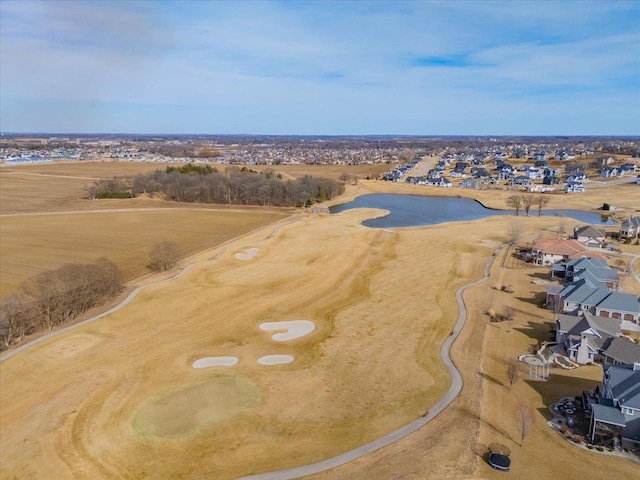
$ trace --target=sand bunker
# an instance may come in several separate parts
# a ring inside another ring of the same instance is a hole
[[[250,248],[244,251],[245,252],[240,252],[235,254],[235,258],[241,260],[245,261],[250,260],[257,256],[261,249],[253,247],[255,248]]]
[[[294,320],[290,321],[270,322],[260,323],[259,328],[266,331],[274,331],[285,330],[285,332],[279,333],[272,335],[272,340],[280,342],[294,339],[302,337],[312,332],[315,328],[315,323],[308,320]]]
[[[262,365],[275,365],[291,363],[294,359],[294,357],[290,355],[269,355],[258,358],[257,362]]]
[[[261,392],[255,385],[242,378],[233,377],[229,378],[218,378],[196,385],[191,385],[165,395],[148,400],[139,410],[134,421],[134,425],[136,429],[145,433],[162,437],[169,437],[193,433],[236,415],[257,404],[261,401]]]
[[[216,357],[207,357],[201,358],[193,362],[192,367],[197,369],[202,368],[214,367],[219,366],[235,366],[238,362],[238,358],[233,356],[218,356]]]

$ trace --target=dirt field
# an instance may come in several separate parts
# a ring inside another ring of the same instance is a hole
[[[0,473],[9,478],[191,478],[224,479],[319,461],[379,437],[421,416],[448,389],[449,379],[438,358],[439,348],[458,315],[453,293],[459,286],[480,277],[488,257],[505,238],[513,216],[390,231],[363,228],[358,222],[379,212],[359,210],[336,215],[306,215],[284,226],[271,238],[272,227],[264,227],[232,243],[220,258],[203,264],[177,280],[145,290],[132,304],[107,318],[53,338],[2,362],[0,397],[0,447],[4,456]],[[490,281],[465,293],[470,319],[451,353],[465,380],[462,394],[436,420],[403,440],[348,465],[314,476],[327,479],[492,478],[500,476],[481,460],[487,444],[499,440],[513,451],[513,473],[522,479],[634,477],[639,465],[576,449],[545,426],[545,406],[563,395],[575,395],[598,382],[598,368],[581,368],[569,373],[555,371],[549,383],[522,379],[509,390],[505,363],[547,334],[550,313],[537,307],[542,286],[531,284],[532,276],[543,272],[523,266],[507,257],[505,270],[496,261]],[[309,336],[287,342],[275,342],[259,326],[262,322],[311,319],[317,327]],[[468,191],[394,185],[384,182],[361,182],[344,196],[377,191],[457,195]],[[514,407],[523,400],[537,408],[535,427],[521,448],[513,441],[518,434],[512,418]],[[557,219],[532,217],[524,220],[525,242],[542,235],[557,235]],[[226,355],[239,357],[236,367],[191,368],[197,358]],[[514,322],[490,324],[485,313],[490,306],[500,311],[510,304],[518,311]],[[590,203],[616,198],[615,205],[633,204],[634,191],[595,194]],[[256,359],[271,354],[294,355],[294,363],[262,367]],[[488,205],[502,208],[505,200],[495,192],[473,192]],[[515,293],[497,292],[489,287],[497,283],[514,285]],[[191,257],[194,261],[210,258],[221,250],[211,249]],[[250,260],[239,260],[234,254],[260,248]]]
[[[339,181],[341,176],[345,173],[363,179],[367,177],[372,178],[376,178],[389,170],[390,165],[382,164],[360,164],[358,165],[297,165],[251,166],[254,170],[262,171],[269,168],[278,173],[281,173],[285,179],[289,177],[294,178],[301,178],[307,175],[318,177],[328,178]]]
[[[19,289],[21,282],[43,271],[57,268],[66,263],[92,263],[101,257],[107,257],[121,267],[128,281],[149,272],[149,252],[155,243],[166,240],[178,246],[180,257],[186,257],[244,234],[252,230],[286,217],[287,213],[274,211],[240,211],[193,209],[175,209],[99,211],[37,215],[12,216],[0,218],[0,296],[4,296]]]

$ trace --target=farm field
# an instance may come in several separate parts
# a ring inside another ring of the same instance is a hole
[[[166,164],[104,161],[106,162],[65,162],[37,165],[26,165],[0,168],[0,214],[7,214],[105,208],[106,202],[93,202],[86,199],[89,187],[97,180],[117,176],[127,176],[166,168]]]
[[[357,165],[269,165],[265,166],[261,165],[250,165],[249,167],[258,171],[263,171],[267,169],[271,169],[278,173],[281,173],[285,179],[289,177],[294,178],[301,178],[307,175],[332,179],[338,181],[344,173],[364,179],[367,177],[374,178],[388,171],[391,165],[383,164],[359,164]]]
[[[113,255],[137,248],[137,254],[122,260],[131,279],[137,276],[135,260],[144,268],[151,240],[169,234],[191,261],[203,261],[181,278],[144,290],[129,306],[99,321],[62,334],[3,361],[0,394],[0,448],[4,454],[0,476],[74,478],[229,478],[316,462],[371,441],[423,415],[448,388],[450,380],[439,359],[439,347],[456,319],[455,289],[481,276],[486,260],[506,237],[512,217],[491,217],[483,220],[395,230],[366,229],[359,222],[380,212],[356,209],[336,215],[306,213],[291,217],[292,211],[217,208],[143,199],[99,201],[101,211],[2,216],[2,229],[40,241],[22,263],[34,260],[34,251],[43,248],[43,224],[54,240],[47,255],[66,250],[95,259],[86,251],[100,247],[100,233],[113,241]],[[530,275],[538,271],[508,260],[504,270],[495,262],[489,282],[466,291],[469,319],[451,354],[464,379],[463,391],[451,406],[425,427],[398,442],[361,459],[311,478],[498,478],[480,457],[489,442],[500,441],[512,448],[513,470],[522,478],[570,478],[573,472],[613,473],[631,478],[639,466],[576,449],[545,426],[546,404],[598,383],[598,368],[553,373],[551,382],[534,382],[524,377],[508,390],[505,364],[547,332],[551,314],[537,307],[535,297],[545,288],[532,284]],[[362,193],[389,192],[435,195],[470,195],[495,208],[504,208],[504,199],[513,191],[467,191],[362,181],[334,203]],[[594,209],[605,201],[632,209],[638,191],[623,186],[587,194],[574,205],[573,198],[555,195],[549,207]],[[300,339],[275,343],[260,323],[296,319],[312,320],[317,329]],[[521,448],[512,441],[518,434],[510,412],[522,400],[537,408],[534,429]],[[524,242],[557,234],[558,219],[542,217],[520,218],[525,231]],[[239,362],[233,367],[191,368],[193,361],[210,356],[236,356]],[[485,313],[491,306],[498,311],[510,304],[518,311],[513,323],[490,324]],[[292,355],[294,362],[281,365],[259,365],[257,359],[267,355]],[[489,288],[496,283],[515,285],[513,295]],[[79,224],[96,231],[95,238],[81,235]],[[625,251],[640,253],[635,246],[625,246]],[[577,223],[567,219],[567,232]],[[127,247],[116,246],[126,237]],[[82,205],[96,201],[73,200]]]
[[[237,211],[209,209],[173,209],[94,211],[52,214],[37,214],[2,217],[0,225],[0,296],[5,296],[17,290],[23,281],[43,271],[57,268],[66,263],[94,263],[99,257],[107,257],[121,268],[128,281],[148,273],[149,253],[154,244],[164,240],[177,244],[181,259],[220,244],[288,216],[285,211]]]

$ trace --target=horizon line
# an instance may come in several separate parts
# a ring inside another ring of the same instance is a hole
[[[377,134],[297,134],[278,133],[276,134],[264,133],[174,133],[142,132],[129,133],[125,132],[57,132],[35,131],[0,131],[0,135],[60,135],[93,136],[107,135],[114,136],[208,136],[212,137],[216,136],[261,137],[370,137],[402,137],[404,138],[419,137],[435,138],[442,137],[505,138],[523,137],[530,138],[634,138],[640,139],[640,134],[520,134],[403,134],[399,133]]]

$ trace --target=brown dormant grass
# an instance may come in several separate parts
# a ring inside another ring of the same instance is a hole
[[[318,461],[373,440],[421,416],[447,390],[450,381],[437,356],[443,339],[449,335],[458,312],[453,295],[458,286],[480,277],[487,258],[506,237],[511,216],[390,231],[363,228],[358,222],[379,212],[359,209],[338,215],[308,215],[282,226],[274,238],[266,238],[274,228],[266,227],[227,244],[229,248],[219,259],[204,263],[173,282],[148,288],[128,307],[104,319],[48,340],[2,363],[0,417],[3,476],[73,478],[230,478]],[[317,476],[321,478],[498,478],[481,459],[487,444],[497,440],[512,447],[513,469],[519,478],[571,478],[576,475],[632,477],[638,467],[630,462],[578,450],[545,427],[545,407],[559,396],[574,395],[597,382],[597,368],[556,373],[550,383],[532,382],[523,377],[510,392],[506,385],[506,364],[535,340],[548,334],[549,313],[535,305],[543,288],[530,282],[538,272],[509,259],[504,270],[499,259],[488,282],[465,293],[470,319],[451,352],[464,377],[464,390],[449,408],[420,431],[365,458]],[[503,201],[495,192],[448,191],[364,181],[350,188],[346,196],[377,191],[475,196],[491,206],[502,207]],[[277,344],[257,327],[262,321],[311,319],[318,327],[310,336]],[[510,413],[523,400],[538,409],[534,428],[522,448],[512,443],[518,433]],[[556,219],[525,218],[523,243],[542,235],[557,235]],[[199,357],[229,354],[240,358],[236,367],[195,370],[189,366]],[[255,359],[267,354],[291,354],[297,358],[293,363],[274,367],[258,366]],[[511,305],[517,312],[513,323],[490,324],[485,313],[490,307],[499,312]],[[222,392],[237,399],[236,406],[203,400],[198,393]],[[257,247],[261,252],[250,261],[238,261],[233,254]],[[153,425],[165,415],[172,428],[161,437]],[[495,292],[489,285],[513,284],[515,293]],[[218,408],[218,414],[193,415],[194,410]],[[219,249],[199,253],[194,259],[210,259]]]
[[[193,209],[157,209],[148,210],[90,211],[86,212],[15,216],[3,217],[0,226],[0,292],[3,297],[19,288],[21,282],[45,270],[55,269],[66,263],[92,263],[101,257],[107,257],[121,267],[128,281],[149,272],[149,253],[155,243],[165,240],[176,244],[181,258],[188,256],[242,235],[254,229],[284,218],[287,214],[273,211],[236,211]]]

